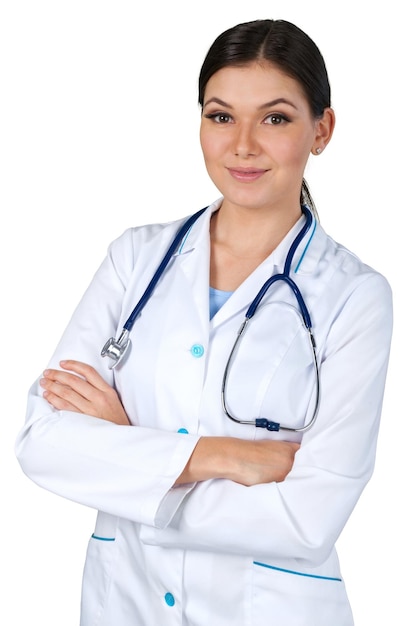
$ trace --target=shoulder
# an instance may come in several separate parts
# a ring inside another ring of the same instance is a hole
[[[107,257],[114,266],[115,270],[122,278],[125,283],[137,265],[142,272],[142,266],[149,267],[159,261],[168,249],[176,233],[186,218],[181,218],[164,223],[153,223],[127,228],[122,234],[112,241],[108,247]]]
[[[110,243],[109,250],[114,253],[118,253],[123,251],[127,252],[131,250],[137,255],[144,246],[153,246],[159,242],[161,248],[165,240],[171,238],[179,228],[186,218],[181,218],[176,220],[160,223],[154,223],[141,225],[128,228],[118,237]]]
[[[315,238],[317,261],[326,272],[340,282],[345,282],[350,286],[354,286],[370,280],[378,285],[381,284],[384,290],[391,291],[390,286],[385,276],[365,262],[355,253],[326,233],[319,224],[317,236]]]
[[[177,246],[183,250],[183,243],[187,238],[189,246],[207,231],[211,213],[216,209],[219,201],[215,201],[214,203],[182,218],[162,223],[151,223],[126,229],[122,234],[110,243],[107,258],[125,284],[136,268],[138,275],[143,273],[144,269],[151,271],[151,266],[156,268],[166,254],[176,254]],[[198,219],[202,214],[206,214],[205,218]]]
[[[325,233],[323,229],[319,226],[318,239],[315,243],[318,250],[317,263],[314,268],[315,275],[319,275],[322,286],[320,290],[321,301],[327,303],[330,314],[332,320],[347,319],[350,313],[354,329],[358,325],[365,326],[375,321],[390,329],[392,324],[393,310],[392,292],[390,284],[384,275],[360,259],[358,255]]]

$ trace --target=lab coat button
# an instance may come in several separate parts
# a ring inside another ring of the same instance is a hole
[[[188,434],[190,432],[185,428],[179,428],[177,432],[180,433],[184,434]]]
[[[190,351],[192,355],[196,358],[199,358],[203,356],[204,352],[204,347],[200,344],[195,344],[191,347]]]
[[[167,605],[171,607],[174,606],[175,602],[175,599],[172,593],[167,592],[165,595],[165,601]]]

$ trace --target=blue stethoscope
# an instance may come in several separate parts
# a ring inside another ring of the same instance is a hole
[[[272,276],[265,282],[251,303],[246,312],[244,321],[240,327],[225,367],[222,384],[221,395],[222,408],[227,417],[238,424],[251,425],[273,431],[284,430],[294,432],[303,432],[309,430],[315,423],[318,412],[320,400],[320,381],[319,370],[316,353],[316,346],[312,330],[312,325],[310,315],[302,295],[297,285],[290,276],[292,261],[298,247],[312,226],[313,220],[312,212],[304,205],[302,209],[305,217],[305,223],[293,242],[288,252],[285,262],[283,272]],[[307,333],[312,356],[315,381],[315,397],[312,415],[308,422],[300,428],[291,428],[274,421],[263,418],[248,420],[239,419],[230,413],[226,400],[226,394],[227,382],[232,362],[241,339],[261,302],[270,287],[278,281],[283,281],[291,290],[295,296],[300,312],[300,316]],[[179,229],[146,289],[125,323],[118,339],[111,337],[102,348],[101,356],[111,358],[110,369],[114,369],[123,359],[130,345],[130,333],[137,318],[150,298],[157,284],[163,275],[168,264],[184,238],[194,223],[207,208],[205,207],[188,218]],[[302,256],[303,257],[310,242],[310,239]],[[316,225],[314,224],[313,233]]]

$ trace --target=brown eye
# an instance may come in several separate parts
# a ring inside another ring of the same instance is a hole
[[[206,118],[211,119],[215,122],[219,124],[227,124],[232,120],[231,116],[225,113],[211,113],[213,114],[209,114],[205,115]]]
[[[280,114],[271,114],[265,119],[265,123],[272,125],[278,125],[283,124],[283,123],[288,121],[288,119],[284,116]]]

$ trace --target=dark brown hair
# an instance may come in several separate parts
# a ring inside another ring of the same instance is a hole
[[[308,101],[311,111],[315,118],[321,117],[325,109],[331,106],[331,93],[329,80],[324,60],[318,48],[311,38],[302,30],[288,21],[267,19],[241,23],[225,31],[217,37],[209,49],[202,65],[199,77],[198,96],[199,105],[203,107],[206,86],[211,77],[222,68],[243,66],[256,61],[265,61],[270,62],[299,83]],[[301,203],[309,206],[317,217],[317,211],[306,181],[302,180]]]
[[[268,61],[296,80],[301,86],[314,116],[318,117],[322,115],[325,108],[331,105],[330,85],[324,60],[318,48],[311,38],[299,28],[292,23],[282,20],[257,20],[236,25],[220,34],[213,43],[207,53],[200,72],[199,81],[199,104],[203,106],[205,88],[212,75],[224,67],[233,66],[243,66],[256,61]]]

